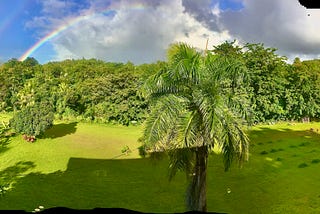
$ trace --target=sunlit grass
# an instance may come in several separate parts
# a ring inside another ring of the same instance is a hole
[[[35,172],[48,173],[60,170],[65,171],[70,157],[93,158],[99,159],[134,158],[139,158],[138,148],[140,144],[137,141],[140,136],[140,127],[130,126],[132,127],[78,123],[72,122],[70,123],[60,123],[56,124],[50,129],[40,138],[37,139],[35,143],[29,143],[22,139],[21,135],[17,135],[11,139],[10,143],[7,147],[7,151],[0,155],[1,161],[0,170],[12,165],[19,161],[31,161],[37,166],[27,172]],[[123,155],[121,152],[122,147],[126,146],[127,144],[132,152],[127,155]]]

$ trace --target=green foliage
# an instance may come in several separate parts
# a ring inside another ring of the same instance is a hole
[[[51,107],[50,104],[46,103],[42,102],[44,103],[35,103],[35,104],[31,106],[27,106],[15,114],[11,120],[10,121],[10,125],[16,132],[27,135],[28,136],[38,136],[44,132],[46,130],[51,127],[53,123],[54,115]]]
[[[288,113],[286,95],[288,82],[287,79],[287,73],[288,71],[285,57],[281,57],[276,54],[276,48],[266,48],[261,44],[248,44],[244,47],[246,50],[243,55],[244,60],[249,71],[250,79],[250,86],[252,90],[251,102],[253,107],[254,119],[256,122],[275,121],[285,119]]]
[[[14,59],[7,62],[0,66],[0,110],[10,111],[23,109],[27,106],[31,106],[37,102],[48,101],[53,104],[53,109],[58,118],[63,119],[81,119],[87,121],[91,121],[107,123],[119,123],[124,125],[128,125],[133,121],[140,123],[145,119],[148,107],[147,101],[141,97],[138,93],[140,86],[149,75],[154,73],[164,63],[160,62],[154,64],[135,66],[131,63],[108,63],[98,60],[93,59],[87,60],[67,60],[60,62],[51,62],[44,65],[39,65],[34,58],[29,58],[22,63]]]
[[[320,60],[311,60],[302,62],[297,58],[293,63],[289,78],[291,79],[290,90],[292,95],[291,97],[292,101],[291,110],[291,114],[293,119],[300,119],[304,117],[319,118],[320,116]]]
[[[173,76],[162,77],[164,82],[167,78],[177,79],[180,75],[184,81],[199,81],[199,78],[212,78],[205,76],[195,76],[195,70],[199,64],[190,65],[190,61],[198,62],[201,56],[194,56],[192,52],[185,51],[189,59],[178,63],[179,58],[183,52],[175,56],[176,51],[173,47],[168,54],[168,62],[158,62],[149,64],[135,65],[131,63],[115,63],[92,59],[68,60],[57,62],[52,62],[42,65],[33,58],[28,58],[22,62],[12,59],[0,65],[0,111],[14,111],[22,109],[37,102],[48,101],[53,104],[53,109],[58,118],[99,122],[100,123],[116,123],[128,125],[135,120],[139,125],[145,120],[148,114],[151,101],[140,94],[140,88],[148,78],[160,70],[173,69],[172,65],[176,63],[177,67],[180,71]],[[245,119],[250,123],[257,123],[272,122],[284,120],[300,120],[304,117],[314,119],[320,118],[320,60],[301,61],[297,57],[291,66],[286,61],[286,57],[278,56],[276,48],[266,47],[262,44],[247,44],[242,47],[234,41],[221,43],[204,53],[211,56],[209,61],[214,59],[223,58],[232,63],[239,64],[248,72],[242,73],[245,84],[239,84],[226,75],[220,78],[225,87],[220,93],[232,94],[233,104],[238,110],[244,99],[249,101],[245,104],[251,106],[251,110],[246,112]],[[188,66],[191,66],[186,77],[181,76]],[[183,86],[175,86],[169,90],[181,90]],[[238,72],[244,70],[238,68]]]

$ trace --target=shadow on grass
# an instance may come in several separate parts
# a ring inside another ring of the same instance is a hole
[[[35,166],[33,162],[28,161],[22,162],[24,161],[19,161],[21,162],[18,162],[13,166],[8,167],[1,171],[0,174],[0,196],[4,196],[8,190],[13,189],[16,182],[23,177],[25,172],[26,172],[30,169],[34,168]]]
[[[259,145],[261,145],[265,143],[269,143],[271,144],[275,142],[281,142],[286,141],[289,139],[293,139],[297,140],[299,138],[303,141],[305,140],[302,138],[312,138],[315,140],[320,140],[320,132],[313,131],[309,129],[303,130],[295,130],[287,128],[278,128],[280,129],[273,128],[261,127],[257,130],[252,130],[249,132],[249,136],[255,136],[255,138],[259,138],[259,140],[264,139],[266,140],[263,142],[255,142]],[[301,142],[298,144],[301,146],[300,144],[305,143],[301,145],[303,146],[307,146],[305,145],[310,143],[306,142]],[[271,136],[272,140],[269,140]]]
[[[41,138],[53,138],[51,139],[62,137],[71,134],[75,133],[76,131],[77,122],[72,122],[74,123],[70,123],[64,124],[66,123],[61,124],[57,124],[52,126],[50,129],[46,130],[46,131]]]
[[[8,147],[10,140],[10,138],[9,137],[5,137],[5,138],[0,139],[0,154],[8,150],[9,149]]]
[[[251,145],[259,145],[259,147],[254,146],[250,148],[250,152],[257,154],[265,155],[268,154],[269,156],[276,153],[281,152],[281,155],[286,155],[291,157],[310,156],[311,159],[314,156],[311,151],[318,151],[320,148],[320,133],[311,130],[306,128],[305,130],[295,130],[287,128],[280,128],[278,129],[274,128],[262,127],[258,129],[250,131],[249,136],[251,141]],[[304,155],[308,153],[310,155]]]
[[[66,207],[74,209],[92,209],[97,207],[106,208],[124,208],[132,210],[147,212],[181,212],[185,211],[184,196],[186,185],[185,178],[185,174],[181,173],[173,181],[169,182],[167,177],[168,169],[168,160],[163,160],[155,166],[148,158],[142,159],[105,160],[101,159],[92,159],[70,158],[68,164],[66,172],[58,171],[50,174],[34,173],[29,174],[17,181],[13,188],[4,195],[0,201],[0,209],[6,210],[10,209],[32,211],[35,207],[42,206],[46,208],[57,207]],[[11,173],[5,172],[6,176]]]
[[[8,150],[9,149],[8,146],[10,142],[10,137],[14,135],[14,134],[10,132],[9,133],[7,128],[4,129],[4,128],[0,126],[0,154]]]

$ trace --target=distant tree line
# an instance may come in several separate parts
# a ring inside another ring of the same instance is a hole
[[[33,58],[28,58],[23,62],[13,59],[1,65],[0,70],[0,111],[15,112],[19,111],[42,102],[50,103],[57,119],[74,119],[106,123],[113,122],[128,125],[134,121],[138,123],[144,120],[146,116],[148,107],[147,101],[139,95],[139,87],[147,77],[149,73],[153,73],[161,67],[161,62],[148,65],[143,65],[135,66],[131,63],[108,63],[94,59],[68,60],[60,62],[52,62],[41,65]]]
[[[0,111],[17,112],[32,106],[44,106],[40,103],[47,103],[57,119],[73,119],[103,123],[116,123],[127,125],[134,123],[140,123],[145,120],[149,110],[148,100],[141,95],[140,88],[149,76],[168,66],[166,62],[160,62],[138,65],[130,63],[118,63],[106,62],[94,59],[67,60],[59,62],[51,62],[41,65],[35,58],[28,58],[22,62],[12,59],[0,65]],[[320,60],[301,61],[297,58],[292,64],[288,64],[285,57],[277,55],[275,48],[267,48],[262,44],[248,44],[242,47],[238,46],[233,42],[225,42],[213,48],[210,52],[215,55],[222,56],[241,62],[245,72],[246,84],[239,87],[230,87],[239,90],[245,90],[247,98],[250,102],[250,115],[246,115],[254,122],[258,123],[271,121],[290,120],[299,120],[305,117],[320,118]]]

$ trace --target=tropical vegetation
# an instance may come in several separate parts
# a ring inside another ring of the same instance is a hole
[[[48,102],[53,106],[53,111],[57,119],[68,119],[75,118],[81,121],[104,123],[115,123],[127,125],[134,123],[142,124],[148,115],[149,107],[149,101],[142,97],[139,90],[149,76],[153,75],[158,71],[168,66],[168,62],[160,62],[138,65],[130,63],[115,63],[92,59],[68,60],[57,62],[51,62],[41,65],[33,58],[28,58],[22,62],[12,59],[0,65],[0,111],[10,112],[17,111],[33,103]],[[320,118],[320,102],[318,98],[320,93],[319,60],[302,61],[298,58],[291,64],[287,63],[286,57],[277,55],[275,48],[267,48],[262,44],[248,44],[242,47],[238,46],[233,42],[226,42],[206,52],[216,56],[223,56],[242,62],[247,69],[246,83],[243,87],[246,92],[251,104],[252,122],[259,123],[273,122],[287,120],[300,120],[307,117],[313,119]]]

